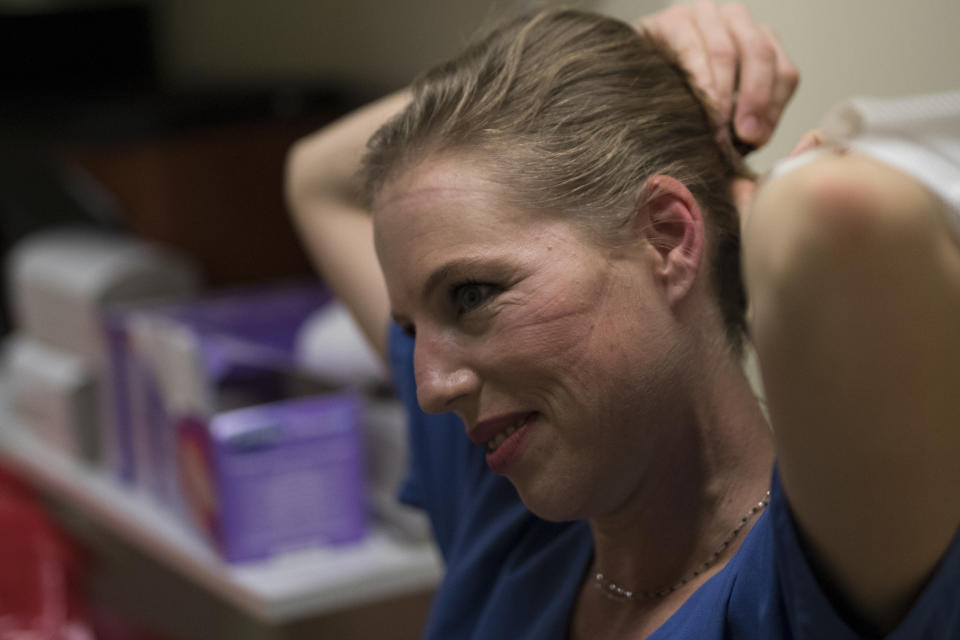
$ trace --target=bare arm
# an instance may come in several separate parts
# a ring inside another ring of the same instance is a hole
[[[317,268],[339,298],[349,308],[368,339],[383,359],[386,353],[386,336],[390,310],[385,284],[374,251],[371,217],[363,207],[354,181],[367,141],[377,128],[407,104],[410,95],[404,91],[388,96],[361,109],[298,142],[289,153],[286,170],[286,197],[294,222]]]
[[[761,365],[783,484],[820,574],[865,622],[889,632],[903,617],[950,542],[960,522],[960,409],[956,386],[960,376],[960,256],[941,209],[943,205],[911,178],[861,155],[827,155],[761,188],[744,233],[745,276],[751,307],[750,327]]]

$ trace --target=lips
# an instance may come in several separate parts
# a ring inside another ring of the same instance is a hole
[[[522,415],[515,424],[509,426],[487,443],[487,450],[485,459],[492,472],[505,476],[523,455],[528,441],[529,430],[537,423],[538,414],[534,412]]]
[[[535,412],[516,412],[514,413],[506,414],[477,423],[467,434],[470,440],[478,445],[495,448],[533,416]]]

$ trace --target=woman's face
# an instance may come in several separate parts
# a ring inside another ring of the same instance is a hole
[[[585,232],[556,216],[519,211],[504,198],[504,187],[485,178],[480,166],[450,156],[426,160],[385,185],[374,207],[376,245],[396,321],[415,336],[415,371],[419,403],[427,413],[455,412],[463,421],[469,438],[487,450],[487,463],[514,483],[527,506],[543,517],[553,519],[585,518],[617,509],[636,491],[656,457],[668,411],[676,326],[647,265],[649,246],[639,241],[615,250],[595,244]]]

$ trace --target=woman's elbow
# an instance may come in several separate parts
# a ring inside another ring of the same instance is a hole
[[[787,305],[794,310],[815,312],[829,292],[855,295],[875,276],[912,272],[907,265],[919,258],[926,259],[932,248],[945,237],[945,225],[937,210],[941,204],[918,183],[904,174],[866,157],[851,154],[826,156],[773,181],[759,191],[744,231],[744,277],[752,308]],[[896,281],[886,281],[893,290],[899,285]]]

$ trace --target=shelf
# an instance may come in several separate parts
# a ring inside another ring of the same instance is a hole
[[[258,619],[270,623],[283,623],[410,593],[421,592],[435,587],[442,575],[442,563],[433,543],[409,543],[397,540],[375,526],[360,543],[292,552],[263,561],[234,566],[224,563],[196,533],[157,506],[146,495],[117,484],[101,470],[91,468],[50,449],[21,427],[5,406],[0,408],[0,458],[44,491],[61,496],[104,527]]]

